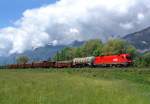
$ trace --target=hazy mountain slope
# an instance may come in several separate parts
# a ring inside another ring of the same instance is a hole
[[[150,48],[150,27],[147,28],[137,32],[126,35],[123,39],[127,40],[129,42],[135,46],[137,48],[141,50],[149,50]]]

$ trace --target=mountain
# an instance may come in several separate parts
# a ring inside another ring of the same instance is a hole
[[[13,54],[9,56],[5,57],[5,56],[2,57],[1,55],[0,60],[0,65],[3,65],[16,63],[16,59],[19,55],[20,56],[24,55],[29,57],[30,59],[30,61],[39,61],[48,60],[48,59],[53,57],[57,52],[66,47],[78,47],[82,45],[83,43],[84,45],[84,41],[74,41],[72,44],[68,45],[59,45],[55,46],[51,45],[45,45],[47,46],[37,48],[33,50],[25,51],[24,53],[20,54]]]
[[[150,49],[150,27],[147,28],[142,30],[134,33],[129,34],[122,38],[124,39],[128,41],[128,42],[132,44],[138,49],[142,52],[149,51]]]

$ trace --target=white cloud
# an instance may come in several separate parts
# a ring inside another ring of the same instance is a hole
[[[75,28],[71,28],[69,32],[72,33],[77,33],[78,35],[79,31],[79,30]]]
[[[137,17],[139,20],[143,20],[145,16],[144,15],[143,13],[139,13],[138,12]]]
[[[54,45],[63,44],[69,44],[76,40],[87,40],[93,38],[99,38],[105,41],[112,35],[116,37],[120,35],[122,36],[131,32],[137,31],[137,29],[141,29],[144,27],[149,25],[148,20],[150,16],[149,6],[150,2],[149,0],[93,0],[61,0],[53,4],[49,4],[49,5],[38,8],[26,10],[21,18],[15,22],[13,26],[0,29],[0,54],[7,53],[21,53],[28,50],[42,46],[46,44],[50,43]],[[138,20],[144,20],[139,23]]]
[[[120,26],[124,29],[129,30],[135,27],[133,25],[132,23],[120,23]]]

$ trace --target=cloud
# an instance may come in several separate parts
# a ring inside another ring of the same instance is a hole
[[[22,17],[14,23],[14,26],[6,27],[0,29],[0,55],[6,54],[19,53],[49,44],[57,45],[60,44],[69,44],[76,40],[86,40],[94,38],[99,38],[105,41],[111,37],[114,36],[114,37],[123,36],[131,32],[133,32],[146,27],[150,25],[148,21],[150,17],[150,1],[148,0],[92,0],[59,0],[55,4],[51,4],[37,8],[33,9],[29,9],[23,12]]]
[[[123,23],[125,24],[121,23],[120,22],[120,26],[125,29],[128,30],[132,29],[133,28],[134,28],[132,23]]]
[[[139,13],[138,12],[137,17],[139,20],[143,20],[144,18],[144,14],[143,13]]]

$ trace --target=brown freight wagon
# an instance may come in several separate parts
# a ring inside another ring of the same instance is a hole
[[[33,63],[32,64],[32,68],[42,68],[42,64],[44,63],[40,62],[35,62]]]
[[[55,67],[55,62],[42,61],[40,62],[36,62],[30,63],[24,64],[26,63],[22,64],[12,64],[7,66],[7,68],[12,69],[16,69],[23,68],[21,69],[26,68],[50,68],[51,66],[51,68]]]
[[[18,67],[18,65],[16,64],[13,64],[6,66],[10,69],[17,69]]]
[[[50,68],[55,67],[55,62],[43,61],[42,64],[42,68]]]
[[[55,62],[41,61],[43,62],[36,62],[32,63],[32,68],[46,68],[55,67]]]
[[[30,64],[24,64],[24,68],[32,68],[32,64],[28,63]]]
[[[18,63],[17,68],[24,68],[25,65],[23,64],[19,64]]]
[[[55,64],[55,68],[68,68],[72,67],[72,61],[57,61]]]

